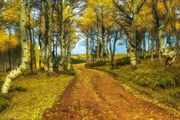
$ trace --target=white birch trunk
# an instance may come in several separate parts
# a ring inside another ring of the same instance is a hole
[[[6,77],[4,83],[2,87],[1,92],[5,94],[6,92],[7,94],[10,87],[11,83],[12,80],[16,78],[20,75],[27,69],[29,60],[28,55],[29,57],[29,49],[26,38],[26,31],[25,27],[26,21],[26,11],[25,13],[26,0],[21,0],[20,3],[21,10],[20,13],[20,37],[22,52],[21,64],[20,65],[17,69],[11,71]]]

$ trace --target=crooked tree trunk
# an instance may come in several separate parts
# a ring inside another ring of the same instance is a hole
[[[20,38],[22,51],[22,55],[21,62],[20,66],[16,69],[10,72],[6,77],[4,83],[2,87],[1,92],[5,94],[6,93],[8,93],[9,87],[10,89],[11,81],[20,75],[27,69],[29,61],[28,55],[29,53],[28,46],[26,38],[26,31],[25,27],[26,17],[25,9],[26,5],[26,0],[21,0],[20,3],[21,10],[20,17]]]

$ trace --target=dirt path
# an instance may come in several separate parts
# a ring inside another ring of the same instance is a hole
[[[115,80],[109,75],[103,72],[96,70],[87,69],[81,66],[82,67],[77,67],[77,74],[75,83],[72,86],[72,88],[68,89],[63,96],[48,112],[44,114],[43,120],[178,120],[180,119],[175,117],[166,111],[162,110],[162,109],[157,107],[152,104],[139,99],[132,94],[128,91],[119,86],[119,82]]]

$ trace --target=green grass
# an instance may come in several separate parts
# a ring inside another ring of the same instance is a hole
[[[6,109],[0,113],[0,120],[37,120],[41,119],[43,112],[45,111],[53,105],[57,99],[59,95],[61,95],[67,86],[73,78],[73,76],[61,75],[56,75],[48,76],[47,73],[38,73],[35,75],[23,76],[14,81],[13,80],[13,84],[12,91],[10,94],[13,94],[13,96],[7,109]]]
[[[131,70],[130,66],[128,65],[123,66],[119,66],[118,69],[111,69],[111,66],[102,66],[96,67],[94,68],[102,70],[114,74],[117,78],[118,80],[132,88],[136,90],[149,96],[149,97],[157,99],[160,102],[173,107],[179,110],[180,110],[180,61],[179,61],[175,64],[171,70],[169,70],[165,71],[163,62],[156,61],[152,62],[151,63],[150,59],[139,64],[137,70]]]

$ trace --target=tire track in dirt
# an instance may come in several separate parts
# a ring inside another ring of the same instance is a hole
[[[43,120],[179,120],[180,118],[177,118],[171,114],[164,110],[150,103],[143,101],[136,97],[130,92],[126,90],[121,87],[119,82],[113,79],[110,75],[106,73],[101,71],[84,68],[83,66],[76,66],[77,74],[74,83],[64,94],[51,109],[44,114]]]

